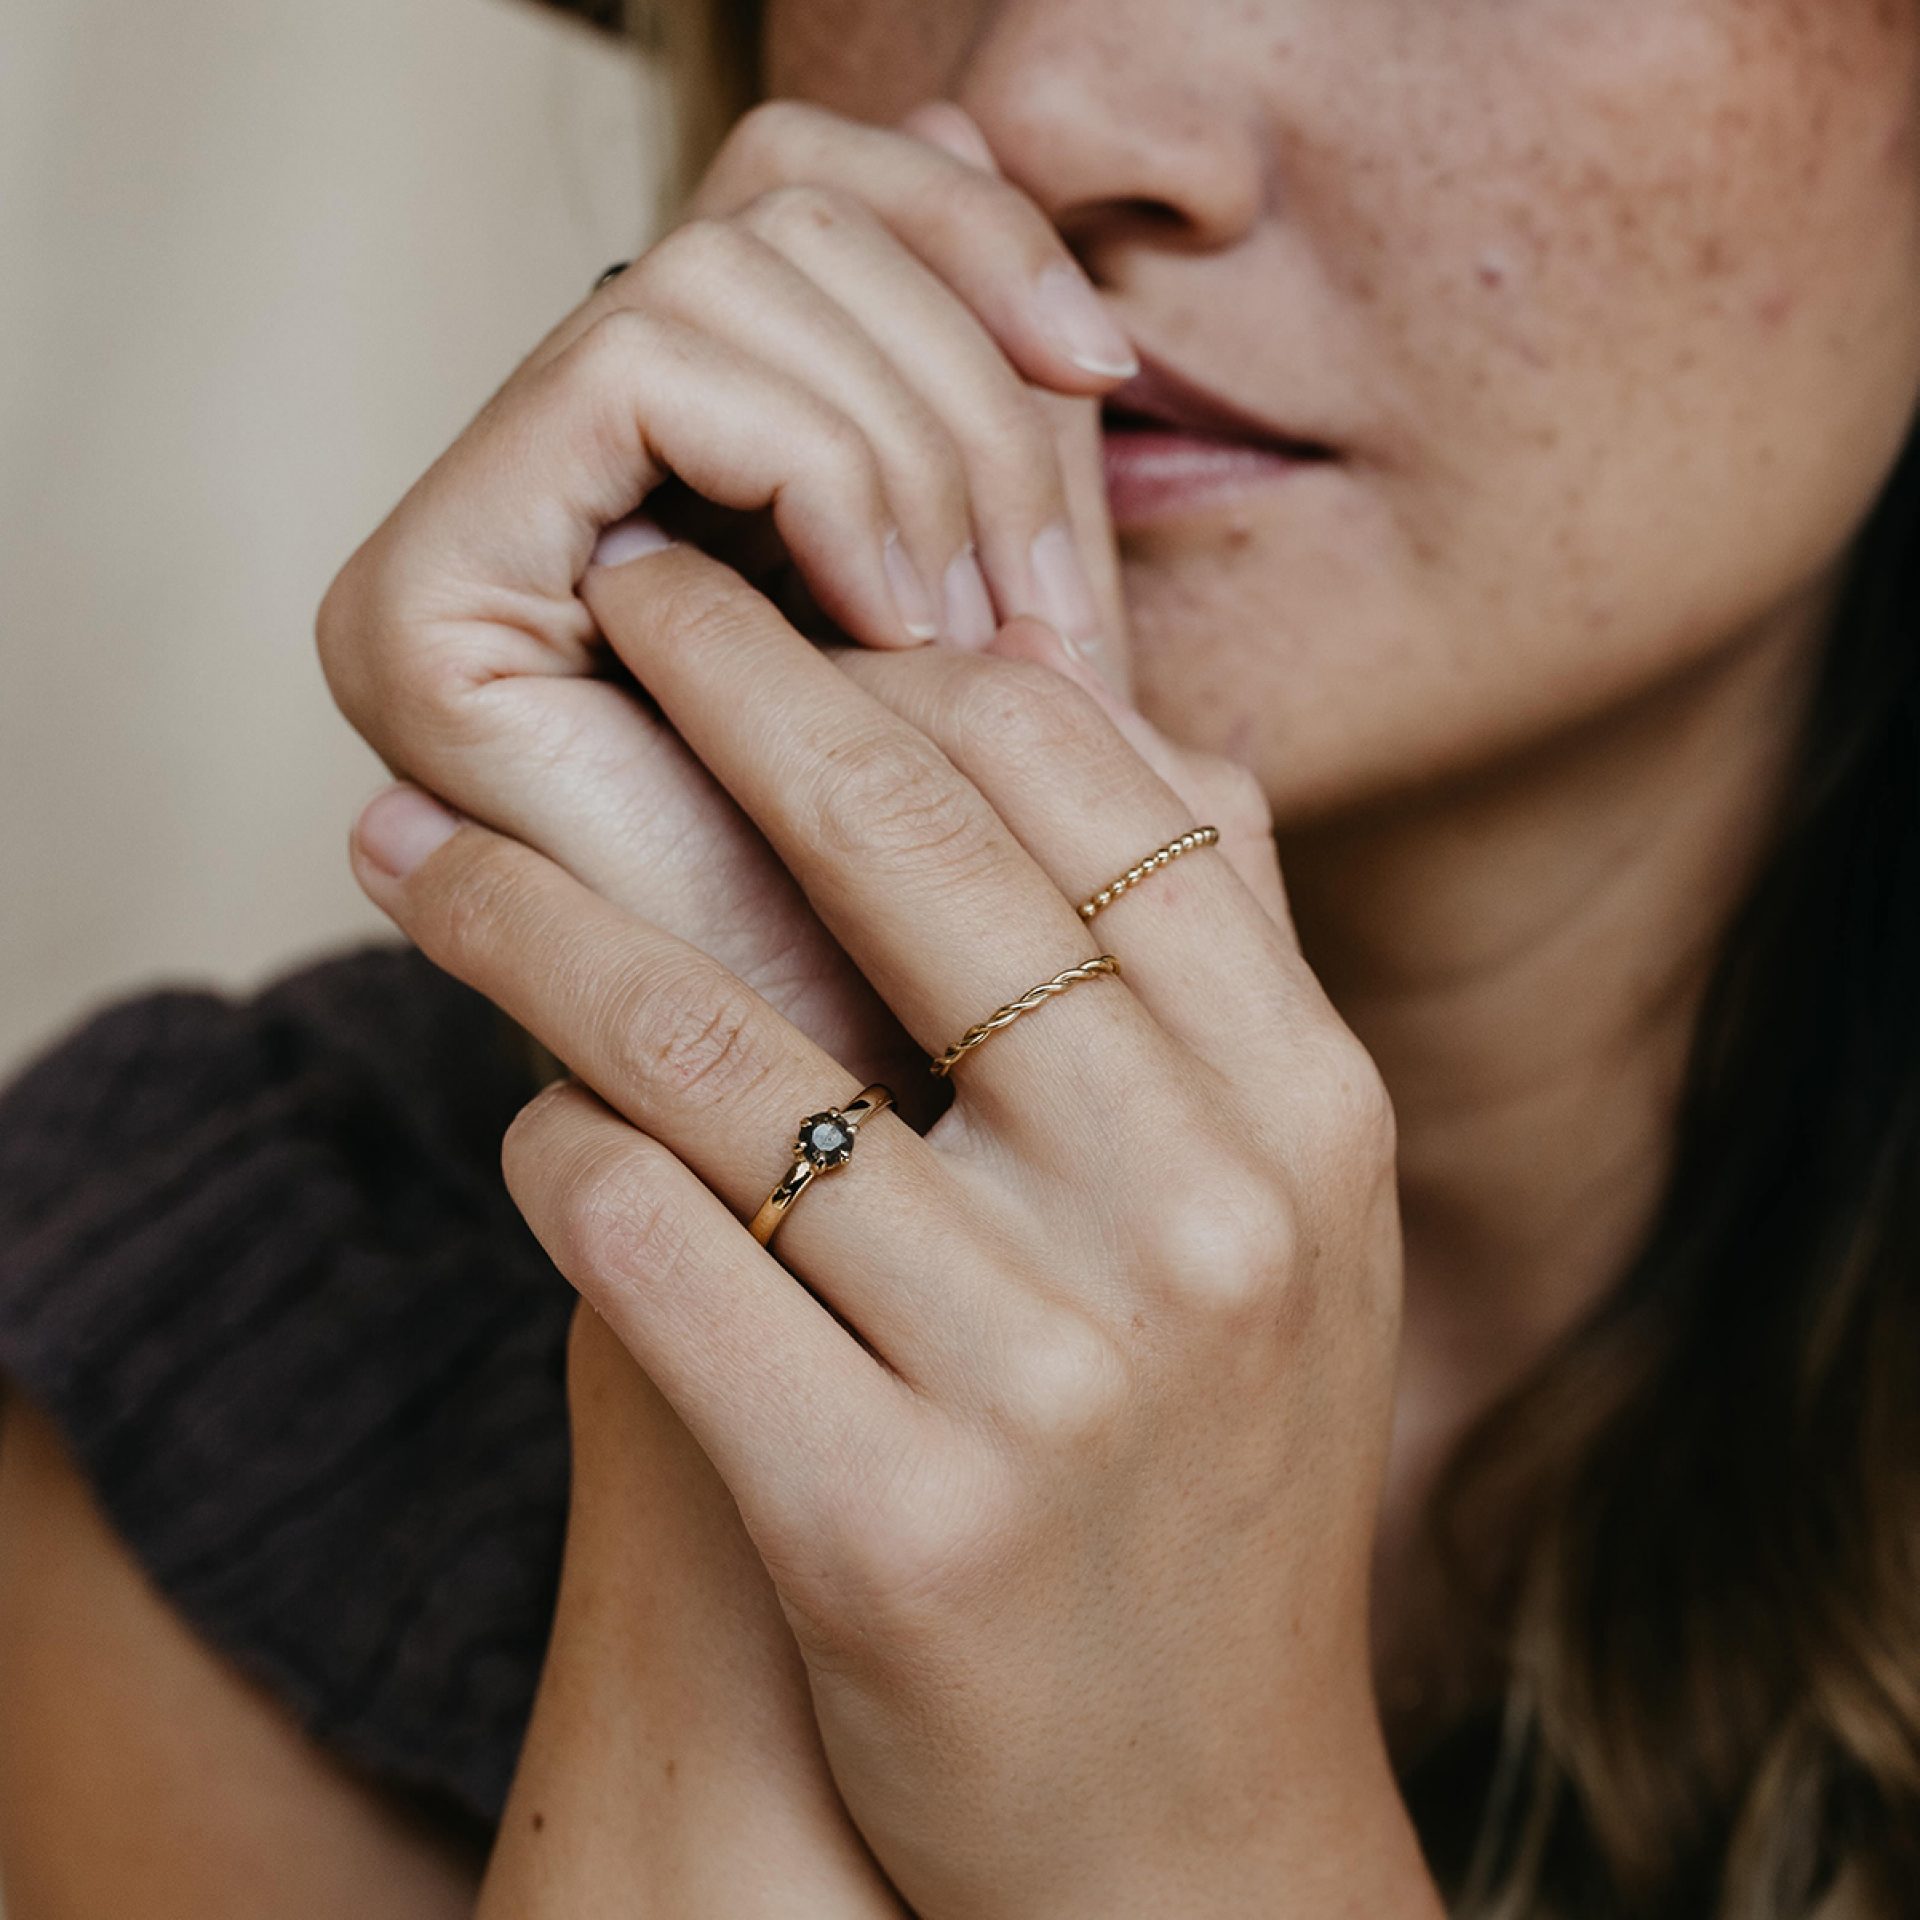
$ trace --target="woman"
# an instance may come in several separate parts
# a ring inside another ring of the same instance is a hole
[[[113,1009],[15,1087],[10,1149],[0,1669],[10,1727],[0,1799],[16,1920],[76,1912],[892,1913],[1903,1914],[1920,1888],[1915,1156],[1920,1144],[1911,431],[1920,385],[1920,17],[1871,0],[1662,0],[1497,8],[774,0],[693,37],[722,141],[664,240],[562,322],[340,572],[318,621],[335,695],[399,776],[354,830],[359,881],[425,954],[345,957],[238,1009],[180,996]],[[587,1300],[566,1354],[574,1472],[558,1598],[557,1268]],[[572,1073],[503,1064],[490,1001]],[[165,1084],[191,1139],[103,1090]],[[505,1178],[549,1265],[485,1177],[506,1122]]]

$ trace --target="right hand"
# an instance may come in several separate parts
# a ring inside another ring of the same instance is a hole
[[[770,522],[815,604],[849,636],[876,649],[910,645],[886,556],[888,531],[931,586],[949,639],[982,648],[1010,615],[1035,612],[1057,627],[1120,626],[1118,591],[1098,474],[1095,396],[1117,379],[1078,366],[1055,338],[1063,304],[1098,341],[1099,299],[1038,207],[993,171],[977,130],[959,109],[937,102],[908,118],[923,134],[878,129],[786,101],[749,113],[722,149],[682,223],[551,332],[345,564],[325,594],[315,628],[334,698],[388,766],[482,822],[543,849],[606,897],[710,952],[839,1058],[876,1076],[918,1053],[817,922],[802,895],[728,796],[643,701],[609,675],[605,643],[575,589],[602,532],[660,490]],[[1071,484],[1061,458],[1070,425],[1080,436]]]

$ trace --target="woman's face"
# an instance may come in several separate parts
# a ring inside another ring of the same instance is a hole
[[[1791,621],[1822,589],[1898,455],[1920,388],[1920,7],[1889,0],[769,0],[766,85],[883,123],[933,94],[959,100],[983,127],[1005,171],[1050,210],[1145,352],[1277,427],[1333,444],[1339,459],[1169,511],[1138,513],[1120,526],[1140,704],[1169,731],[1253,765],[1287,821],[1507,758]]]

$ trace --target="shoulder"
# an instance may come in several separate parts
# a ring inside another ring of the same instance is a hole
[[[407,947],[367,946],[309,963],[246,996],[164,987],[102,1006],[31,1061],[0,1093],[0,1372],[53,1419],[119,1531],[160,1588],[203,1634],[281,1695],[313,1734],[373,1769],[490,1815],[505,1790],[550,1613],[565,1503],[564,1341],[572,1297],[513,1208],[499,1175],[500,1133],[533,1090],[533,1070],[493,1007]]]

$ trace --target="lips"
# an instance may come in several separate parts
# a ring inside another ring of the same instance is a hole
[[[1181,375],[1165,363],[1141,353],[1139,373],[1110,394],[1103,408],[1103,425],[1110,434],[1172,432],[1259,449],[1293,460],[1325,460],[1337,457],[1329,442],[1285,425],[1264,420]]]
[[[1243,504],[1249,493],[1296,485],[1308,475],[1336,473],[1339,457],[1331,443],[1293,427],[1259,418],[1142,354],[1141,373],[1111,394],[1102,414],[1104,474],[1112,523],[1119,533],[1211,515]]]

